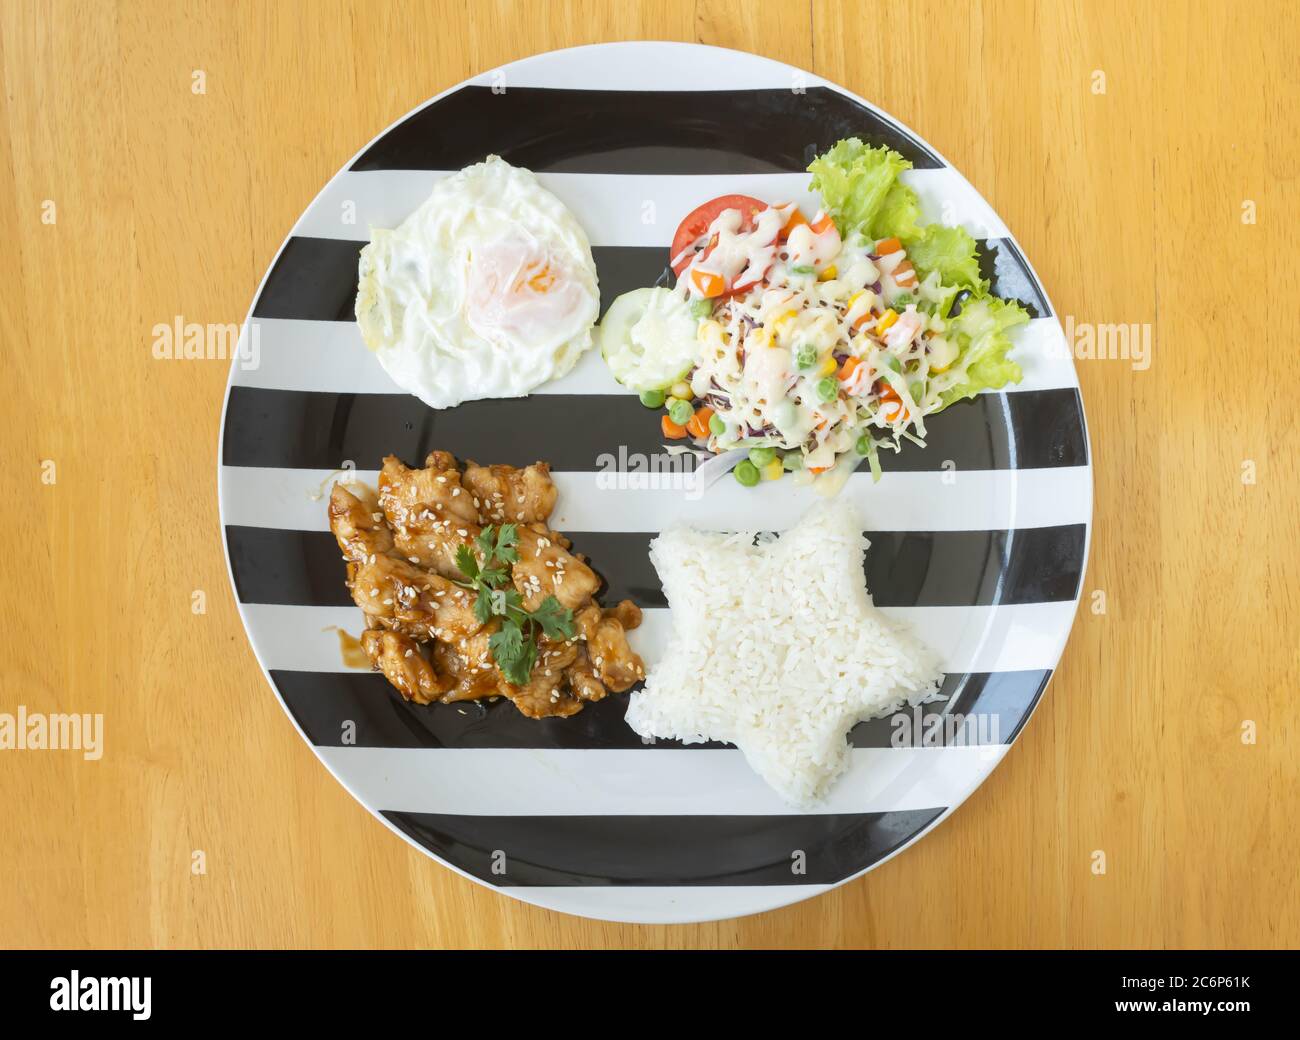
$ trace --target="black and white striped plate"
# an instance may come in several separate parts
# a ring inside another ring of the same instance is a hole
[[[804,899],[866,871],[914,841],[965,799],[998,763],[1040,699],[1069,633],[1084,571],[1091,515],[1089,445],[1076,377],[1060,326],[1033,271],[999,217],[965,180],[913,132],[840,88],[785,65],[728,50],[667,43],[620,43],[541,54],[450,89],[383,132],[327,184],[288,236],[258,291],[244,336],[258,335],[259,365],[232,365],[220,450],[220,506],[232,579],[250,642],[287,712],[329,770],[390,828],[456,871],[530,902],[590,917],[647,922],[707,920],[750,913]],[[667,637],[669,611],[645,547],[652,535],[674,518],[711,528],[785,528],[815,499],[784,481],[746,491],[728,479],[693,501],[676,489],[596,489],[599,455],[660,450],[657,417],[616,386],[593,350],[571,374],[524,399],[479,401],[436,413],[399,390],[363,346],[353,320],[357,256],[371,226],[394,227],[426,197],[434,180],[492,153],[535,171],[587,229],[598,269],[602,302],[661,277],[675,224],[698,203],[726,192],[815,205],[804,168],[815,154],[850,134],[897,149],[915,164],[907,175],[931,218],[962,224],[983,241],[987,272],[998,294],[1020,298],[1034,315],[1015,348],[1026,377],[1020,385],[957,405],[929,422],[930,446],[886,456],[880,484],[859,472],[846,487],[870,531],[866,577],[879,607],[911,625],[944,661],[946,699],[929,710],[974,717],[982,742],[897,747],[890,719],[855,728],[851,769],[815,813],[785,807],[730,747],[643,745],[622,722],[627,696],[614,696],[570,719],[524,720],[511,705],[406,705],[379,675],[343,667],[334,625],[357,634],[361,614],[351,605],[321,496],[338,467],[373,471],[387,452],[417,464],[432,447],[490,462],[550,461],[561,495],[554,521],[608,580],[607,603],[629,596],[646,610],[633,642],[651,665]]]

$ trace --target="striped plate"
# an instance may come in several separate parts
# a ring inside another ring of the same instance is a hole
[[[805,72],[739,52],[667,43],[623,43],[544,53],[455,87],[386,129],[327,184],[288,236],[258,290],[244,334],[258,336],[259,365],[232,364],[220,451],[219,496],[232,581],[253,649],[287,712],[329,770],[394,831],[456,871],[530,902],[594,918],[682,923],[752,913],[806,898],[860,874],[909,845],[963,801],[998,763],[1040,699],[1072,626],[1087,554],[1091,508],[1089,446],[1076,374],[1051,304],[1013,238],[980,195],[925,142],[865,102]],[[650,537],[673,518],[708,527],[784,529],[810,501],[781,482],[746,491],[728,479],[695,500],[659,487],[598,488],[599,455],[659,450],[655,418],[614,384],[596,353],[530,398],[474,402],[437,413],[399,391],[362,345],[352,318],[358,253],[370,226],[393,227],[423,200],[434,181],[492,152],[535,171],[589,232],[603,301],[661,278],[674,225],[699,202],[726,192],[814,204],[803,169],[815,154],[850,134],[904,153],[928,218],[961,224],[983,241],[986,274],[999,294],[1021,299],[1034,315],[1015,348],[1026,377],[1020,385],[954,406],[930,422],[930,447],[886,456],[882,482],[857,473],[845,488],[871,530],[865,575],[877,603],[940,653],[948,678],[930,714],[968,718],[965,728],[940,727],[932,744],[897,746],[898,720],[879,720],[854,729],[851,769],[815,813],[785,807],[729,746],[643,745],[622,722],[627,696],[613,696],[570,719],[524,720],[510,704],[418,707],[404,703],[379,675],[344,667],[334,626],[360,631],[321,499],[332,471],[352,465],[369,477],[387,452],[416,463],[433,447],[494,462],[551,461],[561,498],[553,524],[594,560],[610,585],[607,602],[629,596],[646,610],[633,642],[651,664],[668,638],[666,599],[645,553]],[[725,90],[663,89],[701,80]]]

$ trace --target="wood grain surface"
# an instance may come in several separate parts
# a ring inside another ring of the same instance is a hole
[[[0,105],[0,386],[4,473],[0,710],[103,712],[106,753],[96,762],[72,752],[0,751],[0,946],[1271,947],[1300,945],[1297,703],[1300,644],[1296,392],[1300,348],[1299,33],[1294,5],[890,1],[344,4],[7,3],[0,5],[4,90]],[[1121,360],[1079,360],[1096,470],[1095,531],[1083,605],[1055,682],[1007,760],[948,822],[898,858],[833,894],[758,917],[684,928],[592,923],[526,906],[457,877],[391,835],[326,773],[275,702],[246,641],[227,578],[217,514],[215,448],[228,366],[221,361],[159,362],[150,357],[151,329],[158,321],[239,322],[285,233],[327,179],[379,128],[458,80],[532,53],[582,43],[640,38],[697,41],[754,51],[814,71],[866,97],[917,130],[967,175],[1015,232],[1063,316],[1077,323],[1137,323],[1153,330],[1149,369]]]

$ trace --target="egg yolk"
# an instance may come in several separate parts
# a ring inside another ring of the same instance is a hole
[[[516,234],[510,234],[485,245],[471,253],[467,270],[466,317],[472,328],[486,338],[498,341],[507,340],[517,344],[567,338],[573,334],[571,315],[582,305],[583,289],[570,277],[561,260],[539,243]]]

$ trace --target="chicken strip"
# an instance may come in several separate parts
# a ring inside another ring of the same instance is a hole
[[[385,457],[379,476],[379,504],[391,524],[403,523],[403,512],[418,506],[440,505],[448,516],[470,523],[477,523],[478,515],[470,494],[462,487],[460,475],[454,465],[446,466],[447,453],[435,452],[429,456],[430,466],[423,469],[410,469],[394,456]]]
[[[528,683],[519,687],[507,684],[507,694],[522,714],[532,718],[556,716],[567,717],[583,709],[583,701],[575,696],[565,687],[566,669],[576,660],[578,648],[576,639],[555,641],[544,637],[539,639],[537,656]]]
[[[625,631],[630,631],[639,627],[642,622],[643,617],[641,608],[630,600],[623,600],[614,607],[610,608],[604,608],[602,612],[604,618],[611,618],[618,621]]]
[[[380,511],[373,492],[361,485],[355,485],[350,489],[336,482],[332,488],[328,505],[329,527],[334,534],[345,559],[354,562],[363,562],[372,556],[386,554],[393,546],[392,531],[384,523],[384,514]]]
[[[608,691],[600,681],[592,667],[585,642],[578,642],[578,655],[571,665],[566,669],[565,678],[573,695],[585,701],[598,701],[603,699]]]
[[[575,618],[580,632],[587,643],[587,652],[602,683],[612,692],[623,692],[646,676],[642,659],[630,647],[623,626],[617,618],[604,616],[600,607],[592,604],[576,614]]]
[[[511,523],[524,524],[544,522],[553,510],[558,493],[549,475],[549,466],[542,461],[521,469],[506,465],[480,466],[470,461],[467,466],[463,478],[463,484],[475,497],[481,523]]]
[[[585,605],[600,585],[600,579],[587,565],[559,545],[553,532],[540,533],[534,526],[522,526],[518,528],[517,561],[513,567],[513,584],[522,597],[525,610],[533,611],[551,594],[565,607],[574,611]]]
[[[429,457],[430,467],[423,469],[410,469],[393,456],[386,457],[380,474],[378,503],[392,531],[395,551],[406,560],[453,580],[460,580],[462,575],[456,561],[457,550],[464,544],[472,548],[480,530],[472,495],[462,487],[453,459],[446,452],[433,452]]]
[[[435,643],[433,654],[435,664],[451,679],[451,686],[440,699],[446,703],[508,695],[511,688],[496,666],[490,653],[489,640],[500,625],[495,619],[471,636]]]
[[[440,576],[423,571],[406,561],[389,556],[378,555],[366,561],[348,564],[349,585],[354,600],[366,615],[371,627],[380,626],[402,632],[420,641],[437,637],[443,640],[461,638],[476,632],[483,626],[474,612],[474,595]]]
[[[405,699],[420,704],[429,704],[437,700],[452,687],[452,680],[446,675],[441,675],[426,656],[421,645],[405,633],[384,629],[367,629],[361,636],[361,645],[373,664],[402,695]]]

